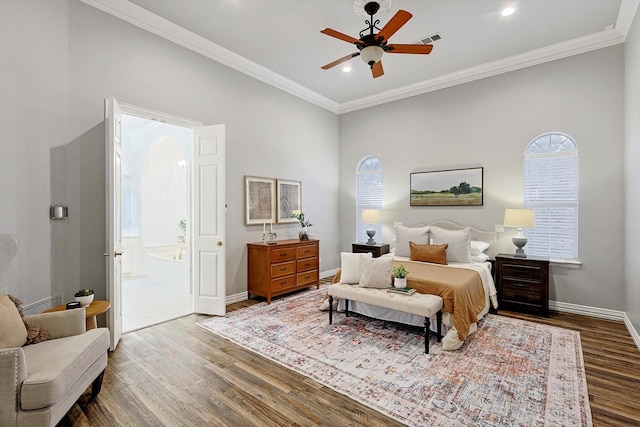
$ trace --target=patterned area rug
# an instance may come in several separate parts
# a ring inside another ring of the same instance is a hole
[[[478,332],[469,337],[461,349],[451,352],[443,351],[433,337],[430,343],[430,354],[424,354],[424,338],[419,328],[375,320],[356,314],[346,318],[343,313],[334,313],[334,325],[328,325],[328,313],[318,311],[325,289],[308,291],[273,301],[270,305],[261,303],[229,313],[225,316],[199,322],[200,326],[284,366],[311,378],[355,400],[410,426],[592,426],[579,332],[489,314],[479,324]]]

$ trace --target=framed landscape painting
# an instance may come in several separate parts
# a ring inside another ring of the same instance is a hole
[[[301,182],[288,180],[278,179],[277,182],[277,223],[294,223],[299,222],[299,220],[291,216],[294,211],[301,211]]]
[[[275,223],[276,180],[271,178],[266,178],[249,176],[245,176],[244,190],[245,192],[245,225]]]
[[[474,168],[410,173],[410,206],[483,206],[483,167]]]

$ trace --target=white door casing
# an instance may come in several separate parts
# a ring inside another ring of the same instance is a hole
[[[122,286],[121,282],[122,246],[121,215],[121,167],[122,155],[121,132],[122,111],[114,97],[105,99],[106,168],[106,241],[107,247],[105,252],[106,266],[106,281],[107,299],[111,304],[111,308],[108,312],[107,323],[110,333],[110,350],[115,351],[122,333]]]
[[[196,128],[194,137],[193,190],[192,252],[193,266],[194,311],[198,313],[217,315],[224,315],[226,311],[226,241],[225,174],[225,125],[215,125]]]

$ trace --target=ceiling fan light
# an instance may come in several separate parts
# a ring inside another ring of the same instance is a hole
[[[371,66],[372,66],[381,59],[384,51],[380,46],[372,45],[373,46],[368,46],[364,48],[360,52],[360,56],[364,62]]]

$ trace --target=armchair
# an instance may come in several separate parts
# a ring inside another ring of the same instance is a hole
[[[110,344],[108,331],[105,327],[86,331],[84,308],[64,311],[25,316],[31,327],[39,327],[48,332],[50,339],[36,344],[3,348],[3,343],[7,343],[6,337],[0,336],[0,425],[10,427],[55,426],[91,384],[93,398],[100,390],[105,369],[107,365],[107,352]]]

